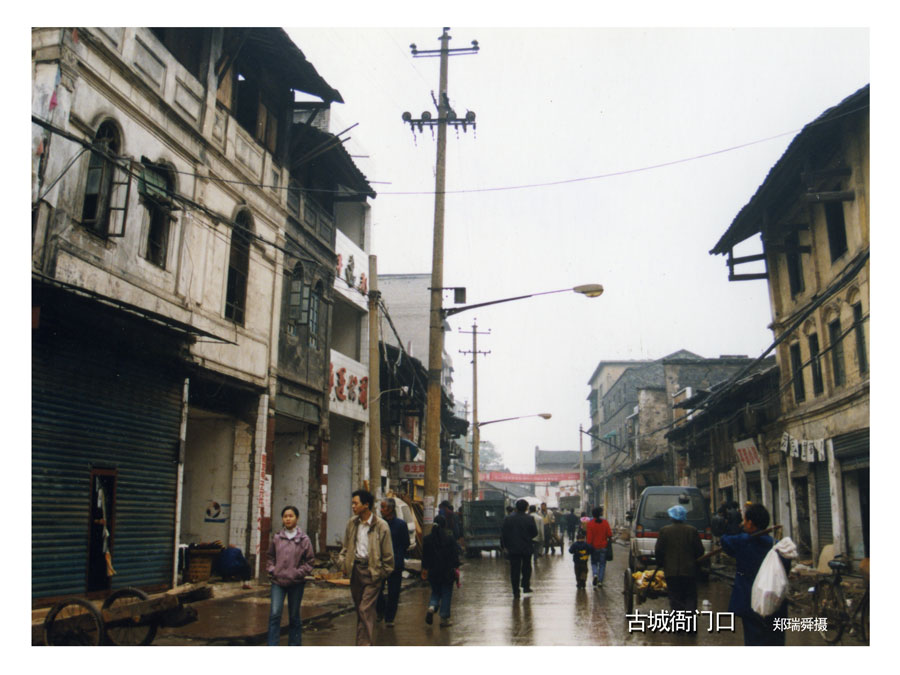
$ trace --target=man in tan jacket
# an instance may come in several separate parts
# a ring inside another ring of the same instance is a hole
[[[394,564],[392,541],[388,524],[374,513],[374,496],[366,490],[358,490],[352,493],[351,507],[354,515],[348,522],[338,562],[345,576],[349,576],[351,594],[357,613],[357,634],[356,645],[373,645],[376,603],[382,581],[393,572]]]

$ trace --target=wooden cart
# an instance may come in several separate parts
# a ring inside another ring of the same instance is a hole
[[[151,599],[143,590],[130,587],[119,589],[110,594],[99,609],[91,602],[82,598],[71,598],[58,602],[46,616],[43,627],[44,643],[49,646],[95,646],[105,644],[124,646],[145,646],[151,644],[160,626],[184,625],[197,619],[196,611],[184,602],[188,599],[198,599],[211,595],[210,589],[204,585],[200,588],[190,587],[177,593],[168,593]]]

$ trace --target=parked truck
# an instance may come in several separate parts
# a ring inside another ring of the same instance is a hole
[[[505,509],[506,503],[504,499],[491,499],[489,500],[464,501],[462,505],[463,535],[465,543],[467,557],[478,557],[482,551],[501,550],[501,534],[502,524],[506,514]]]

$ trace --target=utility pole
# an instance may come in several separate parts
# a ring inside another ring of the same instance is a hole
[[[378,321],[378,302],[380,295],[378,290],[377,269],[377,259],[376,255],[369,255],[369,289],[368,293],[369,309],[369,376],[368,383],[369,433],[369,470],[371,491],[377,500],[381,500],[381,453],[380,382],[380,355]]]
[[[404,112],[402,118],[415,131],[417,127],[421,131],[426,126],[438,128],[435,182],[435,198],[431,292],[429,320],[429,352],[426,403],[425,447],[426,463],[424,486],[424,529],[426,534],[431,531],[439,489],[441,458],[440,438],[441,434],[443,328],[444,318],[442,303],[443,281],[443,244],[445,189],[446,139],[447,126],[474,126],[475,114],[469,111],[461,121],[450,106],[447,93],[448,63],[450,54],[472,54],[478,52],[478,43],[472,40],[472,47],[459,49],[449,49],[449,28],[444,27],[440,39],[441,46],[439,50],[418,50],[415,44],[409,45],[414,57],[440,57],[439,89],[438,97],[434,102],[437,108],[438,120],[433,120],[429,112],[423,112],[421,119],[413,119],[409,112]]]
[[[489,335],[490,331],[478,333],[477,328],[477,319],[473,321],[471,333],[473,341],[473,346],[471,351],[459,350],[460,354],[472,354],[473,358],[472,362],[473,366],[473,419],[472,423],[473,435],[472,457],[473,469],[473,500],[479,499],[480,481],[479,468],[480,442],[480,431],[478,421],[478,390],[477,367],[477,357],[479,353],[486,355],[490,354],[490,351],[479,351],[477,348],[477,334]],[[460,330],[459,332],[464,334],[468,332]]]

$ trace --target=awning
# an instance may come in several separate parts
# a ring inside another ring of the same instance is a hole
[[[107,306],[115,308],[178,332],[196,337],[206,337],[224,343],[235,345],[235,342],[208,332],[191,325],[141,307],[83,288],[39,274],[33,272],[32,277],[33,283],[37,283],[60,292],[73,294],[90,299]]]

